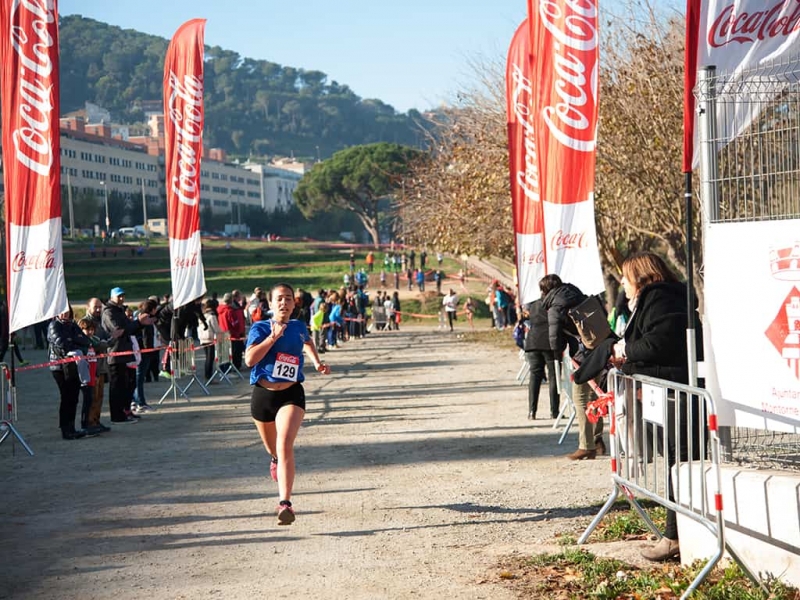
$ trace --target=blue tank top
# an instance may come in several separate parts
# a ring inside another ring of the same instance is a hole
[[[283,334],[273,345],[268,352],[252,369],[250,373],[250,384],[255,385],[261,378],[271,382],[304,381],[302,370],[304,360],[303,347],[310,339],[305,322],[298,320],[290,320]],[[272,333],[272,320],[254,322],[248,335],[247,346],[260,343]],[[296,366],[296,373],[291,369]]]

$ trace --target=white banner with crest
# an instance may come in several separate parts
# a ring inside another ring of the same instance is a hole
[[[705,242],[705,287],[704,333],[707,386],[719,401],[720,424],[780,431],[800,432],[800,220],[713,224],[707,226]]]

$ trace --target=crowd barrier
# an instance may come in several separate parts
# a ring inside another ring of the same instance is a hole
[[[567,350],[565,351],[561,361],[556,362],[556,370],[557,374],[556,383],[558,387],[560,402],[559,412],[553,424],[553,429],[557,430],[561,423],[562,419],[567,419],[559,439],[557,444],[562,445],[576,418],[576,409],[572,395],[572,374],[573,370],[572,361]]]
[[[14,424],[16,421],[17,408],[16,395],[16,390],[11,381],[11,372],[9,366],[5,363],[0,363],[0,402],[3,406],[0,410],[0,444],[10,437],[12,444],[12,454],[15,450],[15,442],[19,442],[30,456],[34,456],[34,453]]]
[[[749,577],[763,588],[761,582],[725,539],[721,479],[719,467],[720,457],[716,404],[708,390],[644,376],[627,376],[613,369],[608,378],[609,393],[587,410],[588,418],[609,415],[610,454],[613,489],[607,501],[577,542],[583,545],[622,493],[650,530],[660,539],[661,535],[635,496],[648,499],[695,521],[709,530],[716,540],[716,551],[680,598],[689,598],[727,551]]]
[[[230,378],[230,374],[236,374],[240,380],[244,379],[239,370],[234,367],[232,360],[232,349],[231,338],[229,332],[218,332],[216,338],[215,369],[213,375],[204,383],[207,386],[216,380],[221,382],[223,381],[232,386],[233,384]]]
[[[561,424],[562,419],[567,419],[558,441],[559,446],[563,443],[576,417],[576,410],[572,398],[571,385],[572,369],[570,357],[565,353],[563,360],[556,364],[557,382],[548,382],[548,384],[557,386],[560,399],[559,412],[553,424],[553,430],[557,430]],[[518,356],[522,363],[515,379],[519,385],[524,385],[530,376],[530,368],[526,358],[526,352],[520,348]]]
[[[171,384],[158,401],[161,405],[168,396],[172,395],[176,403],[179,396],[189,401],[191,400],[187,392],[192,385],[197,384],[206,395],[211,395],[204,383],[197,377],[194,340],[190,339],[184,339],[171,342],[165,353],[165,363],[169,356],[171,368]],[[183,385],[180,380],[188,380]]]

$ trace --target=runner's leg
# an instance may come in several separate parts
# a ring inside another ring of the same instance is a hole
[[[276,446],[276,426],[275,422],[264,422],[253,419],[255,425],[264,444],[266,450],[270,456],[276,456],[275,450]]]
[[[277,414],[275,425],[277,432],[276,446],[278,461],[278,472],[279,494],[280,500],[291,500],[291,496],[295,475],[294,443],[306,411],[297,406],[287,404],[280,408]]]

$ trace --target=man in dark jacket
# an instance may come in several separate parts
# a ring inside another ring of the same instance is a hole
[[[131,336],[137,334],[141,326],[152,324],[153,320],[149,314],[142,313],[133,321],[126,316],[124,301],[125,293],[122,288],[116,287],[111,290],[109,297],[102,314],[102,325],[110,334],[108,353],[126,353],[118,356],[111,355],[107,358],[109,369],[109,405],[112,423],[133,423],[139,419],[127,410],[133,399],[133,389],[127,369],[127,363],[135,361]]]
[[[549,340],[551,349],[557,359],[561,357],[565,349],[569,348],[569,356],[576,356],[580,346],[580,340],[576,327],[568,315],[568,311],[582,303],[587,297],[576,286],[563,282],[557,275],[551,274],[540,279],[539,285],[543,300],[543,307],[547,314]],[[596,399],[596,395],[588,384],[572,383],[572,398],[577,412],[576,417],[579,435],[579,449],[566,456],[572,460],[590,460],[596,458],[597,453],[605,454],[605,445],[602,438],[603,423],[601,418],[595,425],[588,421],[586,409],[589,402]]]

